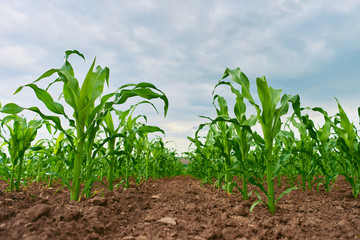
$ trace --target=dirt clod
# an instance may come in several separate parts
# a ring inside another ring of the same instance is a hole
[[[165,217],[163,218],[162,218],[156,222],[158,222],[168,224],[174,225],[175,227],[176,223],[176,222],[173,218]]]
[[[37,220],[41,217],[43,216],[47,216],[49,213],[51,209],[52,208],[48,205],[41,204],[37,205],[33,206],[35,207],[30,208],[29,213],[29,218],[30,222],[33,222]]]

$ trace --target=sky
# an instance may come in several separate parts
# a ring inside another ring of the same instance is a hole
[[[229,0],[171,0],[106,0],[102,1],[84,0],[73,1],[67,0],[21,0],[0,0],[0,101],[2,105],[13,102],[25,107],[38,106],[45,110],[32,91],[26,89],[13,96],[13,92],[20,86],[32,82],[48,69],[62,67],[65,51],[75,49],[84,54],[87,61],[72,55],[69,62],[74,66],[76,78],[82,81],[95,56],[98,65],[110,67],[110,92],[127,83],[150,82],[165,93],[169,100],[169,111],[164,119],[162,101],[155,101],[159,114],[151,108],[144,106],[137,109],[136,114],[147,114],[149,125],[157,125],[167,133],[164,138],[169,148],[177,149],[180,153],[188,150],[189,143],[187,136],[193,137],[198,125],[208,121],[198,116],[215,116],[212,91],[227,67],[231,69],[238,67],[249,77],[252,93],[256,95],[255,77],[266,76],[269,85],[291,95],[299,94],[302,106],[321,107],[334,115],[337,111],[336,96],[353,122],[359,123],[358,111],[360,94],[360,1],[355,0],[329,1],[263,0],[259,1]],[[226,87],[217,89],[215,93],[227,98],[231,109],[232,94]],[[59,95],[58,89],[54,89],[54,99]],[[126,105],[117,108],[124,111]],[[51,80],[43,80],[46,84]]]

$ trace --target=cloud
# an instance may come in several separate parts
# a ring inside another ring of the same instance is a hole
[[[4,1],[0,3],[0,62],[1,84],[7,83],[6,88],[0,88],[0,101],[4,103],[9,100],[30,103],[35,96],[28,90],[14,96],[10,95],[18,86],[32,81],[48,69],[62,66],[64,50],[77,49],[86,55],[86,63],[74,56],[70,60],[80,81],[84,77],[93,58],[97,56],[97,63],[110,68],[111,91],[126,83],[148,81],[153,83],[167,94],[170,102],[170,109],[166,119],[149,108],[139,108],[138,112],[148,114],[151,122],[167,131],[166,137],[179,143],[179,148],[184,149],[187,134],[191,136],[202,120],[199,115],[213,116],[212,90],[226,68],[240,67],[250,79],[252,92],[256,95],[255,78],[265,74],[271,86],[282,88],[284,93],[294,94],[299,93],[304,104],[313,105],[322,104],[336,111],[336,104],[328,104],[337,96],[346,109],[347,105],[354,109],[360,96],[356,91],[360,86],[359,76],[360,36],[360,3],[355,0],[345,0],[340,2],[283,0],[249,2],[245,1],[222,1],[218,0],[200,1],[154,1],[150,0],[122,1],[106,0],[100,4],[96,1],[67,1]],[[230,109],[232,104],[232,92],[218,88],[217,93],[227,97]],[[163,107],[160,102],[156,102],[159,110]]]

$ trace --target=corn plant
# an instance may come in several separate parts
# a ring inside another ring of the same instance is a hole
[[[226,186],[233,181],[232,176],[228,170],[232,167],[231,152],[232,149],[231,142],[233,138],[234,129],[233,125],[229,124],[224,121],[217,121],[213,120],[211,124],[216,124],[217,128],[216,134],[214,137],[215,143],[218,147],[220,151],[221,156],[224,160],[224,173],[225,179],[224,179]],[[217,100],[219,108],[213,103],[214,106],[215,106],[218,118],[223,116],[225,117],[229,116],[227,104],[225,98],[215,94],[214,99],[214,103]]]
[[[240,92],[240,91],[233,87],[230,82],[220,81],[215,87],[213,93],[218,86],[222,85],[226,85],[230,86],[231,90],[236,96],[236,101],[234,106],[234,110],[235,118],[231,119],[227,112],[221,116],[214,120],[217,121],[227,121],[231,123],[234,128],[236,132],[233,137],[233,150],[240,166],[240,172],[242,180],[242,188],[238,187],[239,190],[242,194],[244,200],[247,200],[249,196],[247,189],[247,185],[249,181],[246,175],[246,171],[248,168],[247,164],[248,160],[248,156],[250,149],[254,136],[253,131],[252,133],[251,128],[256,124],[257,120],[256,116],[252,115],[248,118],[246,116],[246,106],[244,102],[244,98]],[[229,191],[237,183],[231,182],[228,187]],[[223,101],[223,105],[227,103]]]
[[[317,151],[314,147],[316,144],[316,133],[314,130],[314,125],[313,121],[309,119],[309,115],[307,114],[303,116],[299,115],[300,121],[296,121],[293,114],[290,120],[292,125],[297,129],[300,134],[300,139],[295,140],[295,145],[291,152],[295,153],[298,160],[295,166],[297,170],[301,177],[301,185],[304,192],[307,188],[311,191],[315,175],[317,172],[319,167],[316,161],[315,161],[318,157]]]
[[[150,83],[128,84],[121,86],[117,91],[105,95],[101,97],[105,83],[109,85],[109,68],[97,66],[94,70],[95,62],[95,58],[81,86],[74,74],[74,70],[68,60],[70,55],[75,54],[79,56],[85,60],[84,55],[75,50],[65,52],[65,64],[59,69],[51,69],[47,71],[32,83],[18,88],[15,93],[20,92],[25,87],[32,88],[38,99],[44,103],[48,110],[63,117],[68,120],[69,126],[75,128],[76,132],[76,137],[69,135],[63,128],[59,117],[46,115],[36,107],[24,108],[12,103],[5,105],[0,111],[7,113],[16,114],[26,109],[38,113],[42,118],[53,122],[56,128],[67,136],[74,148],[75,153],[70,200],[79,200],[81,176],[82,170],[87,170],[82,168],[82,164],[91,161],[89,152],[93,143],[95,134],[99,129],[101,123],[109,110],[114,105],[124,104],[130,98],[138,96],[150,100],[156,98],[160,98],[164,103],[165,116],[168,108],[168,100],[164,93]],[[62,95],[66,102],[73,110],[73,120],[65,112],[63,105],[58,102],[55,102],[49,92],[49,88],[56,83],[62,83],[63,90]],[[52,75],[57,74],[58,78],[51,82],[46,89],[39,88],[35,83]]]
[[[188,165],[188,172],[192,175],[196,177],[201,179],[203,183],[207,183],[208,184],[212,183],[213,178],[217,177],[215,173],[221,167],[216,164],[218,162],[217,159],[220,159],[220,154],[217,146],[215,146],[215,142],[214,138],[216,133],[216,126],[211,124],[206,136],[203,144],[199,139],[199,131],[206,125],[201,124],[195,134],[195,138],[188,137],[192,144],[194,144],[196,148],[195,147],[194,153],[190,152],[186,153],[190,161]]]
[[[38,129],[42,126],[43,122],[42,120],[32,120],[27,123],[26,118],[15,115],[9,115],[2,119],[1,127],[3,128],[6,126],[9,132],[9,136],[10,136],[8,140],[2,136],[4,140],[8,146],[8,151],[10,155],[11,165],[10,191],[15,190],[20,191],[20,183],[22,178],[23,172],[23,166],[24,156],[26,151],[31,148],[31,142],[35,139]],[[14,177],[17,180],[14,184]],[[17,173],[14,172],[17,170]],[[12,122],[12,124],[9,123]]]
[[[337,99],[339,114],[340,122],[339,120],[340,126],[335,126],[335,130],[339,137],[338,141],[337,146],[343,154],[340,156],[343,160],[339,162],[342,166],[341,175],[342,173],[353,189],[353,194],[354,198],[357,198],[360,192],[360,154],[359,143],[357,133],[353,123],[351,123],[345,112]],[[360,116],[360,107],[359,109],[359,118]]]
[[[136,159],[136,154],[135,156],[131,153],[133,152],[138,138],[142,138],[149,133],[157,132],[166,133],[158,127],[154,126],[149,126],[136,121],[141,117],[145,117],[144,118],[146,122],[146,116],[140,115],[133,118],[131,114],[127,117],[126,123],[123,129],[123,133],[126,137],[123,144],[125,155],[123,155],[125,162],[125,179],[126,187],[130,186],[129,185],[129,178],[130,162],[133,162],[132,166],[136,168],[135,170],[138,174],[139,170],[139,160],[141,159]],[[155,152],[159,149],[155,146],[150,149]],[[158,159],[154,157],[155,159],[155,165]],[[153,177],[157,176],[155,172],[154,173]],[[154,171],[158,168],[154,167]]]
[[[264,151],[265,155],[267,179],[267,186],[268,188],[266,193],[268,198],[267,206],[273,215],[275,212],[275,205],[277,202],[284,194],[289,192],[296,187],[290,188],[285,191],[275,200],[274,185],[274,166],[278,159],[278,156],[273,155],[274,140],[281,128],[281,116],[285,115],[288,111],[289,101],[291,97],[285,94],[281,97],[282,89],[274,89],[268,85],[265,77],[257,78],[256,81],[258,95],[261,103],[261,107],[257,104],[255,102],[250,92],[250,84],[248,79],[244,73],[238,68],[234,70],[226,69],[222,79],[230,76],[233,81],[241,85],[241,95],[245,98],[254,106],[257,114],[257,119],[261,126],[264,138],[265,146]],[[252,208],[257,204],[264,201],[260,199],[253,204]],[[280,105],[277,109],[277,106],[280,102]]]

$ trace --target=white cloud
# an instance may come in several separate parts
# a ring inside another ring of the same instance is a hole
[[[307,97],[302,102],[317,105],[324,104],[334,98],[332,94],[338,89],[337,97],[344,100],[343,107],[350,106],[353,110],[357,103],[358,95],[352,90],[360,87],[358,79],[360,66],[357,64],[360,38],[360,2],[353,0],[345,0],[340,2],[291,0],[259,1],[252,2],[244,1],[156,1],[152,0],[124,1],[107,0],[100,4],[95,1],[41,1],[31,2],[11,0],[0,2],[0,62],[1,84],[10,79],[11,83],[7,84],[11,90],[1,88],[1,101],[15,98],[9,94],[18,86],[31,81],[49,68],[62,66],[63,52],[68,49],[77,49],[84,53],[87,60],[86,64],[79,58],[71,58],[76,74],[81,79],[86,72],[92,59],[97,55],[97,63],[103,66],[109,66],[111,72],[110,85],[114,88],[129,82],[150,81],[166,93],[170,101],[169,116],[163,119],[151,110],[143,110],[156,120],[153,125],[159,123],[167,132],[167,138],[175,139],[183,150],[187,134],[194,132],[194,128],[202,121],[197,115],[213,114],[211,91],[226,67],[234,68],[239,66],[249,76],[253,88],[255,77],[266,75],[270,85],[282,86],[285,92],[290,91],[303,93]],[[20,102],[29,103],[34,95],[25,91],[15,96]],[[218,92],[230,99],[231,93],[223,90]],[[338,71],[346,71],[346,77],[336,79],[341,75]],[[351,85],[351,89],[345,85]]]

